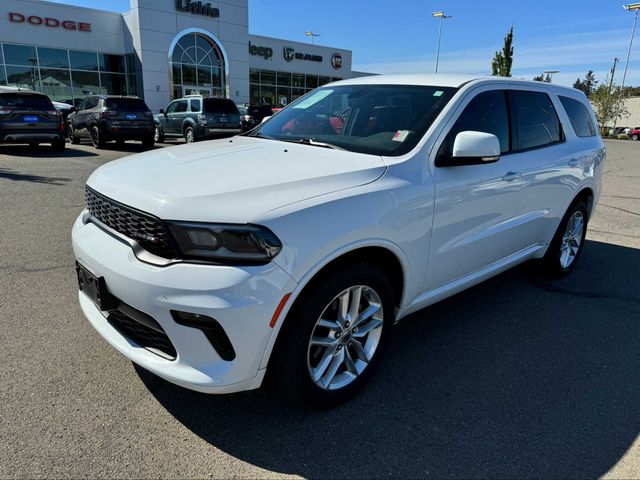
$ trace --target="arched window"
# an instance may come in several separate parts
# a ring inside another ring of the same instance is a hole
[[[192,94],[201,94],[205,96],[225,96],[225,72],[224,55],[219,46],[213,39],[202,33],[188,33],[177,40],[170,55],[172,88],[173,99]]]

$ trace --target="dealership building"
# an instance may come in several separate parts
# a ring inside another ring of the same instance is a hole
[[[266,103],[276,106],[285,105],[312,89],[332,81],[360,75],[352,70],[352,51],[248,34],[248,0],[195,1],[191,0],[130,0],[130,11],[123,14],[36,0],[1,0],[0,8],[0,85],[18,86],[44,92],[56,101],[77,103],[86,96],[96,94],[137,95],[143,97],[154,112],[166,106],[170,100],[190,94],[225,96],[239,103]]]

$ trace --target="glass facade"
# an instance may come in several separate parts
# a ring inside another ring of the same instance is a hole
[[[27,88],[47,94],[52,100],[77,105],[88,95],[110,94],[115,95],[137,95],[137,87],[133,55],[116,55],[91,51],[82,51],[48,48],[6,43],[1,43],[0,48],[0,85],[6,85]]]
[[[222,53],[214,41],[203,35],[196,33],[184,35],[175,46],[171,56],[170,68],[172,85],[172,100],[191,94],[201,94],[205,96],[225,96],[224,73],[224,62]]]
[[[252,104],[268,104],[274,107],[283,107],[317,87],[335,81],[343,80],[342,78],[275,71],[254,69],[250,69],[250,100]]]

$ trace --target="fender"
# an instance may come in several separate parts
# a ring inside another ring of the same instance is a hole
[[[403,276],[403,282],[407,283],[408,260],[402,250],[394,243],[384,239],[365,239],[346,245],[326,256],[319,261],[304,275],[291,294],[291,296],[280,313],[277,323],[274,327],[264,352],[259,369],[263,369],[267,368],[273,349],[285,320],[291,308],[298,298],[300,294],[314,277],[325,267],[333,261],[344,255],[357,250],[368,247],[378,247],[387,249],[397,257],[401,265]],[[400,304],[404,305],[408,303],[405,289]]]

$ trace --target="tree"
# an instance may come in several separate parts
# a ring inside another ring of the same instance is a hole
[[[595,78],[595,73],[590,69],[585,76],[584,80],[581,80],[579,77],[573,85],[573,87],[580,90],[584,92],[587,97],[591,96],[597,86],[598,82]]]
[[[547,73],[546,75],[543,73],[539,75],[532,78],[534,79],[532,80],[542,82],[551,83],[551,75]]]
[[[492,61],[492,75],[506,77],[511,77],[511,69],[512,67],[514,50],[512,45],[513,39],[513,28],[512,26],[504,39],[504,45],[502,51],[496,51],[494,58]]]
[[[619,87],[615,86],[609,92],[609,86],[606,84],[602,84],[594,89],[589,98],[594,108],[598,122],[602,125],[605,125],[629,114],[625,106],[625,98]]]

